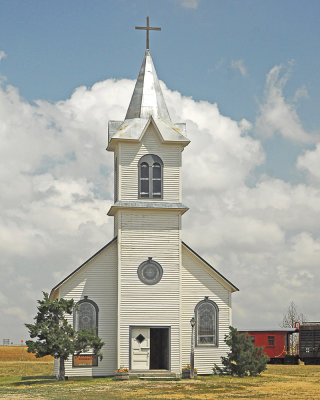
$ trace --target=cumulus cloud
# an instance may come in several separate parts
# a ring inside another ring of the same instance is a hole
[[[211,104],[205,101],[196,102],[192,98],[184,97],[179,93],[170,91],[163,85],[164,92],[166,96],[168,107],[174,120],[181,120],[187,122],[189,137],[192,141],[193,151],[191,155],[184,160],[184,172],[187,177],[184,187],[187,194],[195,189],[209,192],[226,189],[231,185],[236,186],[241,185],[251,170],[264,161],[264,153],[259,142],[251,138],[247,133],[251,125],[249,121],[243,120],[238,122],[220,114],[217,104]],[[196,164],[201,172],[201,179],[193,172]],[[204,152],[204,148],[210,148],[210,152]],[[186,152],[190,151],[187,147]]]
[[[7,282],[1,289],[0,302],[6,309],[7,325],[0,328],[0,336],[5,337],[23,332],[23,322],[30,322],[35,312],[35,300],[41,297],[41,290],[49,291],[59,281],[110,240],[113,234],[113,220],[105,215],[113,200],[113,156],[105,151],[107,140],[107,120],[123,120],[134,85],[134,81],[109,79],[91,86],[77,88],[70,98],[52,104],[41,99],[32,105],[21,98],[17,89],[9,85],[0,88],[0,125],[1,155],[0,181],[2,186],[0,236],[2,282]],[[183,218],[183,239],[242,290],[233,297],[235,325],[274,325],[283,318],[278,304],[284,304],[284,310],[292,298],[303,312],[316,315],[315,297],[318,292],[317,274],[320,244],[319,213],[319,187],[313,183],[319,178],[319,147],[300,155],[297,166],[307,171],[311,177],[308,183],[296,185],[264,175],[259,177],[256,186],[247,186],[248,177],[265,159],[265,153],[260,141],[249,135],[253,125],[248,120],[235,121],[221,114],[217,105],[183,96],[161,84],[173,121],[186,121],[191,144],[183,151],[183,200],[191,209]],[[276,107],[286,108],[288,104],[282,93],[284,82],[279,76],[279,69],[273,69],[268,76],[266,105],[271,103],[270,98],[277,98]],[[275,120],[261,116],[259,122],[262,129],[268,130]],[[288,107],[287,115],[294,116],[293,108]],[[300,123],[302,139],[306,135]]]
[[[238,70],[241,74],[241,75],[245,77],[247,74],[247,70],[244,64],[244,61],[240,59],[238,60],[232,60],[231,64],[231,68],[234,70]]]
[[[298,168],[307,172],[309,180],[318,185],[320,184],[320,143],[316,143],[315,149],[306,151],[305,152],[304,154],[299,156],[297,162],[297,166]]]
[[[276,134],[280,134],[285,138],[297,142],[308,143],[314,140],[312,137],[303,127],[293,103],[288,101],[283,94],[283,90],[286,84],[290,74],[290,68],[284,69],[283,65],[275,65],[270,71],[267,76],[264,97],[264,102],[260,106],[260,113],[256,121],[256,131],[258,134],[270,137]],[[306,92],[305,87],[296,91],[295,100],[303,95],[306,96]]]

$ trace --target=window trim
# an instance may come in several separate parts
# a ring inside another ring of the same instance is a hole
[[[99,316],[99,308],[97,304],[92,300],[87,297],[89,296],[84,296],[84,298],[77,302],[74,308],[73,315],[73,328],[76,329],[76,324],[77,314],[78,312],[77,307],[81,304],[86,302],[89,303],[94,306],[96,314],[96,327],[95,329],[97,337],[98,335]]]
[[[141,282],[147,285],[155,285],[161,281],[163,274],[163,269],[161,265],[150,257],[148,257],[148,260],[143,261],[139,266],[137,270],[137,273],[139,278]],[[151,264],[157,269],[158,275],[158,277],[153,281],[149,281],[145,279],[143,275],[143,271],[144,267]]]
[[[163,162],[159,156],[152,154],[146,154],[139,159],[138,166],[138,199],[156,199],[163,200]],[[146,163],[148,166],[148,196],[141,196],[141,181],[142,180],[141,173],[141,164]],[[153,189],[153,181],[156,180],[160,181],[161,187],[160,196],[154,196]],[[161,179],[155,179],[153,176],[153,164],[160,164]]]
[[[196,324],[195,327],[196,327],[195,332],[195,346],[198,347],[219,347],[219,309],[217,305],[214,301],[210,300],[208,296],[205,296],[204,300],[201,300],[196,306],[194,311],[195,315]],[[210,304],[213,308],[215,312],[215,334],[216,338],[215,339],[215,343],[211,344],[202,344],[198,343],[198,337],[199,319],[198,314],[200,307],[204,304]]]

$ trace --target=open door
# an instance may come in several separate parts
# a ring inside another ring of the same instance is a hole
[[[132,328],[131,333],[131,370],[150,370],[150,328]]]
[[[169,370],[169,328],[150,328],[150,370]]]

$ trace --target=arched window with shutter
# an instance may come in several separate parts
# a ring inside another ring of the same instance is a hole
[[[196,346],[218,346],[218,312],[219,314],[218,306],[206,296],[204,300],[200,301],[195,308],[196,328]]]
[[[163,195],[163,163],[160,157],[152,154],[148,154],[141,157],[139,161],[138,167],[139,177],[139,198],[162,199]]]
[[[76,304],[74,311],[74,329],[78,331],[78,330],[87,329],[92,330],[90,329],[95,329],[97,336],[98,334],[98,315],[99,309],[96,303],[88,298],[88,296],[86,296]]]

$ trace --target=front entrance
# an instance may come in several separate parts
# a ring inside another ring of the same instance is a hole
[[[165,327],[161,328],[157,327],[147,328],[145,327],[141,328],[135,327],[131,329],[131,370],[153,370],[162,369],[169,370],[169,328]]]

